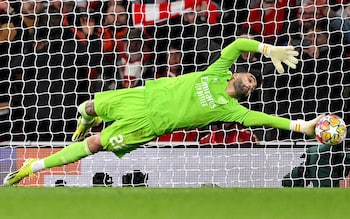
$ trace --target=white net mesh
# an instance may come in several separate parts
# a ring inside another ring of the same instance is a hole
[[[287,73],[278,74],[269,60],[257,54],[242,54],[231,69],[235,71],[263,69],[264,84],[246,100],[241,103],[251,109],[294,119],[311,119],[320,113],[335,113],[349,123],[349,43],[350,39],[349,6],[346,1],[292,1],[282,0],[242,1],[198,0],[168,1],[164,0],[145,1],[0,1],[0,78],[0,140],[4,142],[0,152],[1,176],[19,167],[26,157],[42,157],[51,153],[54,148],[69,144],[72,134],[76,127],[77,105],[88,99],[92,99],[95,92],[143,85],[146,80],[180,75],[202,70],[215,61],[224,47],[238,37],[248,37],[276,45],[294,45],[300,52],[300,61],[296,70],[287,69]],[[285,131],[258,127],[245,129],[237,124],[216,124],[197,130],[180,131],[172,135],[162,136],[152,143],[153,147],[141,148],[121,160],[103,154],[83,159],[81,166],[65,167],[47,171],[35,184],[53,185],[55,180],[64,178],[71,185],[91,185],[92,176],[97,172],[108,172],[115,180],[114,185],[122,185],[122,174],[138,169],[149,173],[149,185],[170,187],[199,186],[207,183],[225,187],[280,187],[283,176],[302,161],[299,157],[305,151],[304,147],[316,143],[302,135]],[[97,133],[102,127],[98,127],[92,130]]]

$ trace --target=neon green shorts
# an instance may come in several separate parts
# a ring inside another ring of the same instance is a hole
[[[102,118],[106,122],[113,121],[113,123],[101,132],[101,141],[102,145],[105,150],[114,152],[119,157],[121,157],[127,153],[135,149],[142,144],[148,142],[157,137],[150,125],[147,110],[145,104],[145,90],[142,86],[141,88],[115,90],[98,93],[95,95],[94,102],[95,113]]]

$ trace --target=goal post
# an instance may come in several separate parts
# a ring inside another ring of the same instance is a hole
[[[250,109],[288,118],[309,120],[322,113],[334,113],[343,118],[349,125],[350,76],[349,65],[350,20],[348,12],[350,6],[339,1],[331,1],[327,4],[318,5],[311,0],[295,1],[280,0],[244,1],[199,0],[115,1],[52,1],[39,0],[35,1],[12,1],[8,4],[0,3],[0,73],[0,161],[1,167],[0,180],[9,172],[19,168],[26,158],[42,158],[70,144],[70,139],[76,127],[77,106],[84,101],[93,98],[96,92],[140,86],[144,85],[145,81],[165,77],[174,77],[205,69],[218,58],[222,49],[238,37],[246,37],[277,45],[293,45],[300,53],[299,62],[296,70],[285,68],[286,72],[280,75],[276,72],[270,60],[258,54],[242,54],[232,67],[230,71],[254,70],[258,67],[263,74],[263,85],[247,98],[240,100],[243,105]],[[147,173],[149,187],[196,187],[203,186],[238,187],[281,187],[283,177],[305,160],[301,157],[309,147],[319,144],[315,141],[301,134],[264,127],[245,128],[238,124],[213,124],[197,130],[180,130],[174,133],[162,136],[119,159],[106,152],[96,154],[72,165],[45,171],[37,178],[22,182],[23,185],[55,186],[57,179],[73,186],[92,186],[95,173],[108,173],[113,180],[112,186],[123,186],[123,176],[136,170]],[[92,133],[97,133],[110,124],[105,124],[92,129]],[[348,147],[348,137],[343,146]],[[347,166],[345,161],[339,165]]]

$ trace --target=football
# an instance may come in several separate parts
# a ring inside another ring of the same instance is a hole
[[[330,114],[321,118],[317,124],[316,123],[315,130],[316,138],[320,143],[324,144],[333,145],[331,146],[336,145],[341,143],[345,137],[346,133],[346,125],[342,118],[334,114]]]

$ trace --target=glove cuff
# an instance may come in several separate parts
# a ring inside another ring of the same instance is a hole
[[[290,130],[297,132],[303,132],[302,129],[304,127],[302,127],[305,122],[306,121],[302,120],[298,119],[299,120],[292,120],[290,124]]]
[[[258,47],[258,51],[265,56],[268,57],[268,49],[269,45],[268,44],[260,43]]]

